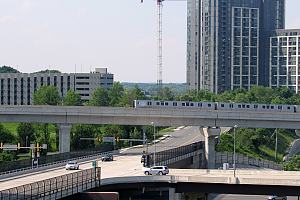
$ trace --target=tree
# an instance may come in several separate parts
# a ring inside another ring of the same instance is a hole
[[[145,95],[144,94],[140,88],[136,85],[134,88],[126,89],[123,97],[121,100],[121,105],[124,106],[129,107],[133,105],[133,101],[138,99],[141,100],[146,99]]]
[[[97,126],[93,125],[85,125],[79,124],[81,125],[76,125],[72,127],[71,132],[71,150],[77,150],[90,148],[94,148],[95,146],[95,142],[91,140],[82,140],[79,138],[92,138],[96,137],[97,134],[95,133],[100,132],[97,130]]]
[[[108,106],[109,104],[109,100],[108,93],[107,89],[103,88],[104,87],[100,87],[96,89],[92,96],[92,97],[89,102],[88,105],[93,106]]]
[[[124,89],[122,85],[118,82],[115,82],[112,87],[112,88],[109,89],[108,93],[109,101],[109,105],[112,106],[119,106],[121,102],[121,98],[123,97],[124,93]]]
[[[71,90],[69,90],[63,100],[63,105],[66,106],[77,106],[81,105],[81,99],[80,95]]]
[[[34,93],[34,97],[33,99],[34,105],[59,105],[61,101],[60,98],[60,96],[58,90],[55,86],[50,86],[50,85],[48,86],[42,86]]]
[[[174,95],[172,91],[169,87],[164,87],[160,89],[158,93],[158,98],[159,100],[168,101],[168,100],[170,101],[174,100]]]
[[[33,123],[20,123],[17,128],[18,139],[21,144],[21,146],[29,146],[30,142],[34,140],[35,134],[35,130],[32,124]]]
[[[14,143],[16,138],[15,138],[13,134],[9,132],[10,131],[6,129],[3,125],[3,124],[0,123],[0,142],[5,143]]]
[[[5,65],[1,67],[0,68],[0,73],[21,73],[19,71],[9,66],[5,66]]]

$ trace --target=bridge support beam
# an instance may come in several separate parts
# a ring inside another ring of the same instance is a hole
[[[69,124],[61,124],[57,125],[59,126],[59,152],[61,153],[70,152],[70,137],[71,125]]]
[[[221,129],[219,128],[201,128],[200,126],[200,132],[204,135],[205,139],[205,156],[207,165],[207,169],[214,169],[215,167],[215,154],[216,156],[215,147],[215,137],[220,135]]]

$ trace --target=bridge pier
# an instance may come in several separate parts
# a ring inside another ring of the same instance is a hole
[[[70,152],[70,137],[71,125],[69,124],[61,124],[57,125],[59,126],[59,152],[61,153]]]
[[[300,137],[300,129],[295,129],[295,132],[298,137]]]
[[[215,137],[220,135],[221,129],[219,128],[211,128],[213,127],[205,128],[201,128],[200,126],[200,132],[204,135],[205,139],[205,157],[207,165],[207,169],[214,169],[215,167],[215,158],[216,154],[215,149]]]

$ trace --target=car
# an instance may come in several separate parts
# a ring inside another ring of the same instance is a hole
[[[169,170],[167,166],[152,166],[154,167],[146,168],[144,170],[144,174],[147,175],[165,175],[169,174]]]
[[[65,167],[67,171],[68,170],[74,169],[75,171],[75,169],[78,170],[79,168],[79,164],[75,161],[69,161],[66,165]]]
[[[111,154],[107,154],[103,156],[102,155],[101,160],[102,162],[107,161],[113,161],[113,155]]]
[[[268,195],[268,200],[287,200],[287,197],[286,196],[282,196],[270,195],[269,197]]]

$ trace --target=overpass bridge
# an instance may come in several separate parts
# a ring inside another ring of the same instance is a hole
[[[215,152],[214,138],[220,134],[220,129],[217,127],[232,127],[236,125],[239,127],[264,128],[275,128],[300,129],[300,113],[280,112],[270,112],[256,111],[248,112],[237,110],[216,110],[212,111],[185,109],[175,109],[169,108],[165,109],[157,108],[131,108],[109,107],[66,106],[0,106],[0,122],[25,122],[54,123],[59,124],[59,149],[61,153],[70,151],[70,132],[72,124],[108,124],[131,125],[150,125],[152,122],[156,126],[200,126],[209,128],[201,128],[200,131],[205,137],[205,154],[208,168],[214,168]]]

